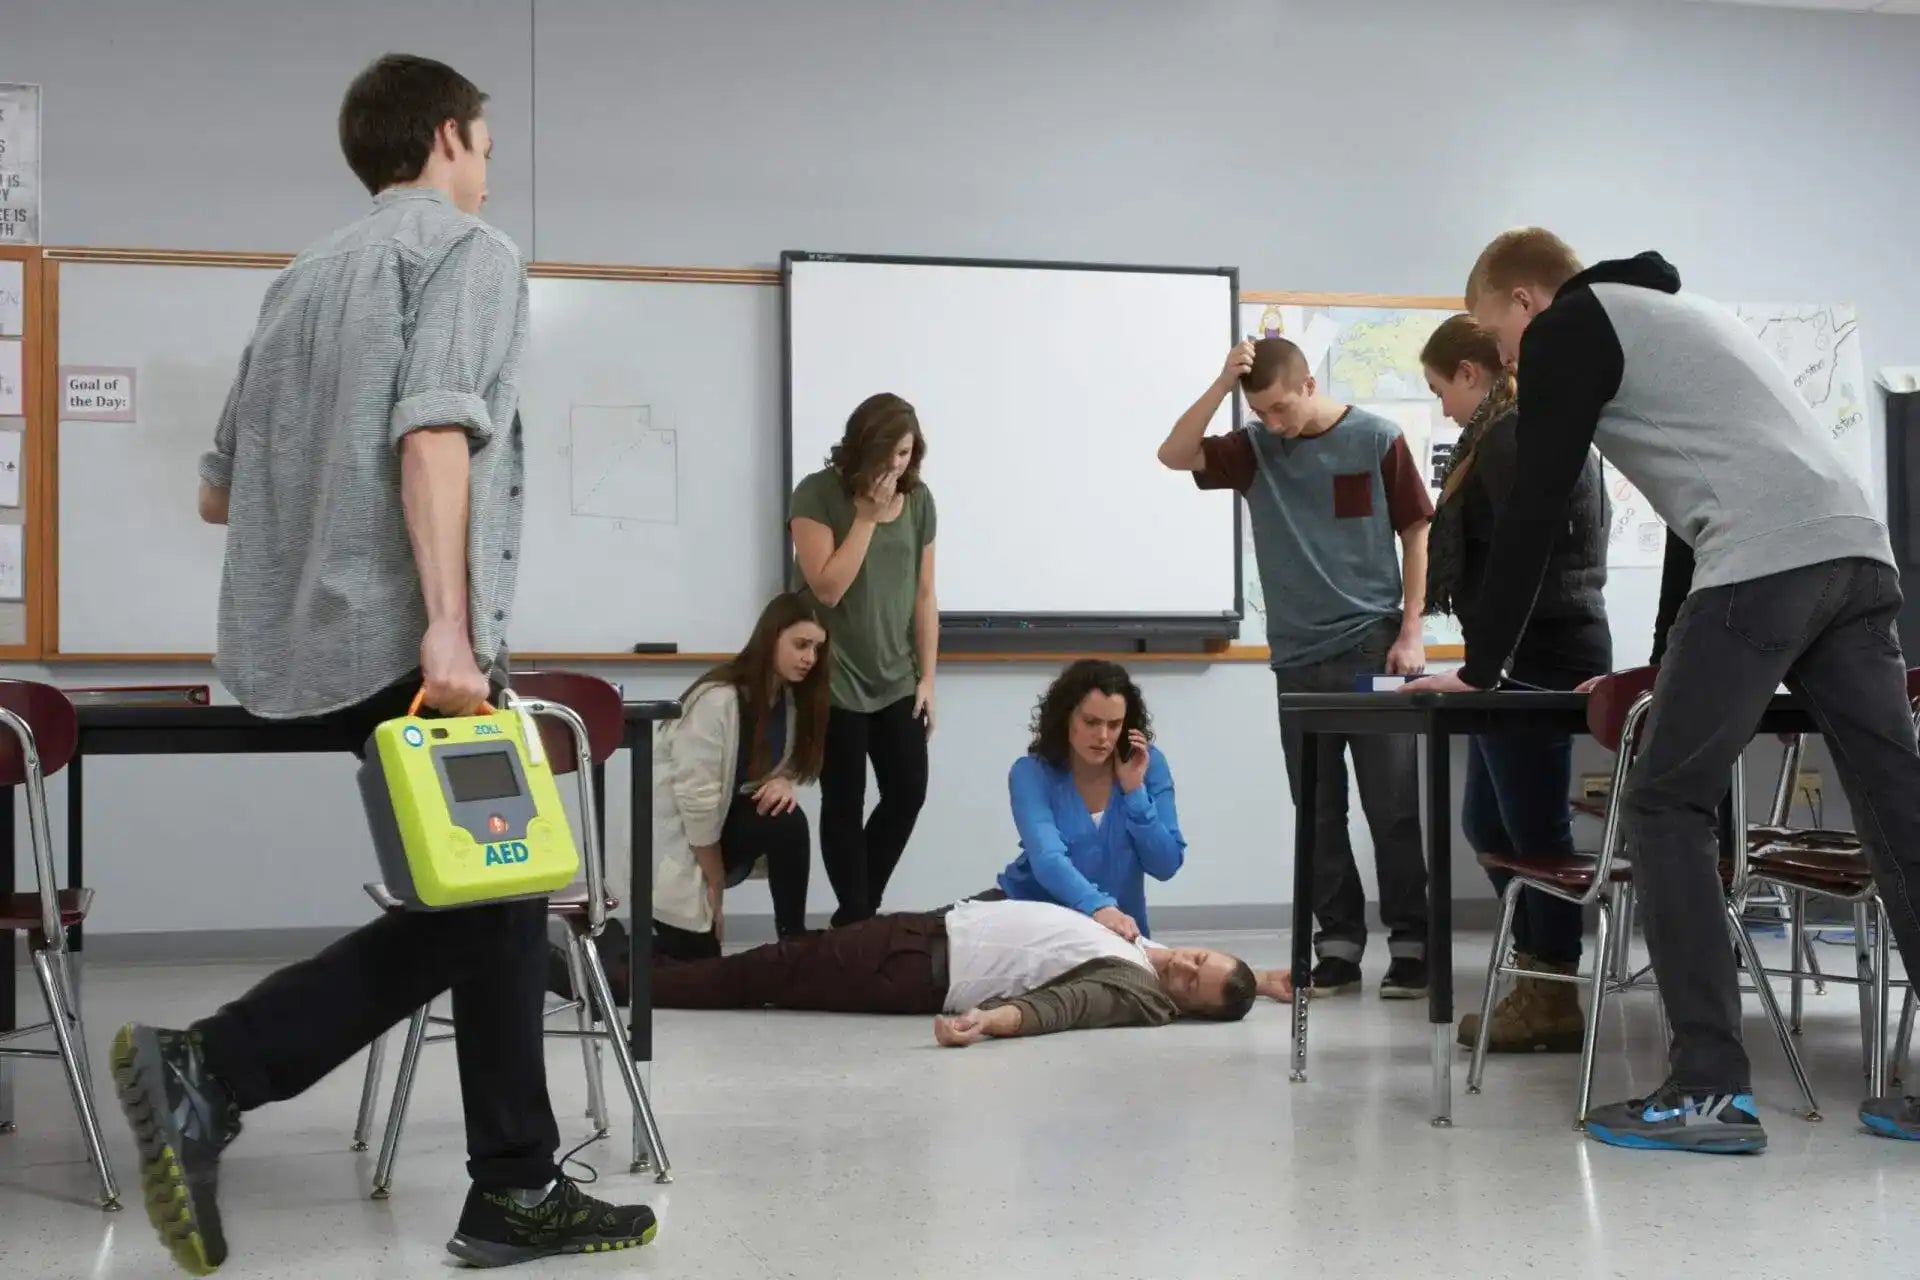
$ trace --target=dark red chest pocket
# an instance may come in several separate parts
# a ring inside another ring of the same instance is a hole
[[[1333,499],[1334,515],[1338,519],[1364,518],[1374,514],[1374,474],[1370,471],[1333,475]]]

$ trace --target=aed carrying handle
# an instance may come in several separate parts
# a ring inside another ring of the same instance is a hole
[[[425,689],[424,685],[414,696],[407,712],[408,717],[417,717],[424,705]],[[487,701],[483,699],[478,705],[477,713],[481,715],[491,715],[496,713],[496,709]]]

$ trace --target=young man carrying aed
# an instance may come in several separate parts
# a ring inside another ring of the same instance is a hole
[[[501,683],[522,522],[523,465],[516,397],[529,316],[525,269],[512,241],[480,220],[491,144],[481,91],[448,65],[389,54],[354,79],[341,108],[338,133],[349,165],[375,198],[365,215],[299,256],[271,285],[201,470],[200,515],[228,527],[219,619],[219,675],[243,705],[263,718],[323,717],[354,743],[405,711],[415,692],[442,714],[470,714]],[[472,1184],[448,1251],[470,1265],[495,1266],[563,1253],[614,1252],[653,1239],[654,1213],[590,1199],[555,1163],[558,1131],[546,1087],[543,1030],[547,903],[521,899],[452,910],[389,912],[182,1031],[130,1024],[113,1045],[114,1076],[139,1149],[149,1214],[177,1263],[195,1275],[213,1272],[228,1253],[216,1198],[219,1155],[240,1133],[242,1112],[296,1097],[412,1012],[451,989]]]
[[[1618,1146],[1717,1153],[1759,1152],[1766,1146],[1739,1031],[1740,1001],[1734,962],[1721,922],[1726,900],[1718,865],[1715,810],[1767,704],[1783,681],[1810,710],[1832,749],[1896,939],[1911,973],[1920,962],[1920,760],[1905,693],[1905,664],[1895,628],[1902,595],[1887,532],[1858,476],[1762,344],[1731,311],[1681,289],[1678,273],[1655,252],[1584,269],[1570,248],[1553,233],[1532,227],[1500,235],[1482,253],[1467,283],[1468,306],[1520,366],[1518,476],[1497,533],[1464,669],[1409,686],[1439,691],[1495,688],[1526,623],[1553,537],[1591,444],[1642,491],[1669,527],[1658,682],[1643,744],[1623,802],[1648,947],[1672,1031],[1669,1079],[1651,1097],[1595,1108],[1585,1122],[1590,1137]],[[1885,1136],[1920,1140],[1920,1105],[1912,1098],[1876,1098],[1860,1107],[1863,1124]]]
[[[1397,425],[1322,395],[1298,346],[1274,337],[1235,346],[1218,377],[1178,421],[1157,456],[1169,469],[1191,472],[1202,489],[1232,489],[1247,501],[1267,615],[1269,647],[1278,693],[1353,692],[1363,675],[1417,675],[1425,666],[1422,624],[1431,497]],[[1366,938],[1365,901],[1348,833],[1347,750],[1352,752],[1360,797],[1373,839],[1382,919],[1389,931],[1390,964],[1379,990],[1383,998],[1414,999],[1427,993],[1427,882],[1418,811],[1417,748],[1411,736],[1320,737],[1317,821],[1312,856],[1318,925],[1312,993],[1315,997],[1357,990]],[[1205,436],[1206,425],[1238,387],[1256,420],[1233,434]],[[1283,748],[1296,804],[1302,739],[1282,723]]]

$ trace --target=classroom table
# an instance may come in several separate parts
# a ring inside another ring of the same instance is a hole
[[[237,706],[89,706],[77,707],[79,728],[77,752],[67,770],[67,886],[84,886],[85,759],[92,756],[346,753],[361,745],[341,729],[313,721],[260,719]],[[630,814],[631,881],[627,900],[632,909],[629,1035],[636,1062],[649,1062],[652,1048],[650,945],[652,853],[652,727],[681,713],[677,700],[626,702],[623,747],[631,751]],[[15,875],[14,788],[0,789],[0,894],[13,892]],[[4,979],[0,981],[0,1032],[17,1026],[13,934],[0,931],[0,955],[5,955]],[[605,770],[597,763],[592,781],[600,798],[599,829],[604,849],[605,813]],[[370,846],[365,852],[365,871],[374,873],[375,864]],[[74,929],[69,939],[77,949],[85,942],[80,930]]]
[[[1307,1080],[1309,980],[1312,961],[1313,899],[1312,835],[1316,820],[1317,743],[1320,735],[1410,734],[1424,740],[1425,830],[1429,887],[1429,1010],[1433,1126],[1451,1126],[1453,1028],[1451,738],[1481,733],[1520,730],[1587,734],[1585,694],[1518,692],[1410,695],[1394,693],[1289,694],[1280,696],[1281,719],[1303,735],[1296,803],[1292,967],[1294,985],[1291,1080]],[[1755,732],[1816,734],[1812,716],[1789,695],[1779,694],[1764,714]]]

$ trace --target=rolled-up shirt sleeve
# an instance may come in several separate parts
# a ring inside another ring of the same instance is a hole
[[[412,332],[398,373],[397,402],[391,414],[391,437],[396,446],[411,432],[420,428],[461,427],[476,447],[489,441],[494,431],[487,399],[507,362],[514,343],[525,285],[524,266],[511,246],[478,227],[446,251],[421,286]]]
[[[239,403],[250,365],[251,347],[243,350],[236,374],[215,427],[213,448],[202,455],[199,464],[199,478],[216,489],[230,489],[237,442]]]

